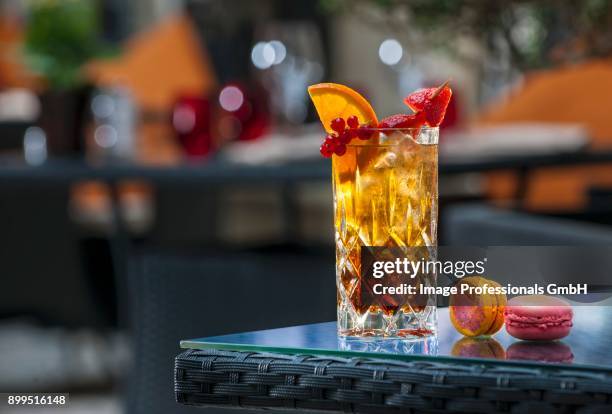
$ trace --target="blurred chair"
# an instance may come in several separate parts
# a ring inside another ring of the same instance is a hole
[[[154,414],[193,412],[191,408],[179,406],[173,399],[173,359],[179,352],[179,340],[184,339],[334,320],[336,299],[333,250],[326,251],[284,248],[237,252],[202,251],[199,255],[165,253],[153,250],[140,251],[133,256],[129,268],[130,315],[133,337],[135,365],[131,372],[127,389],[128,412]]]
[[[148,246],[179,248],[233,246],[258,246],[284,243],[282,242],[307,244],[311,242],[295,229],[302,223],[304,212],[298,209],[291,192],[295,190],[283,182],[283,178],[279,175],[277,183],[265,184],[243,185],[238,177],[227,183],[220,181],[207,184],[199,183],[174,183],[160,182],[155,185],[155,221],[150,231],[142,242]],[[311,230],[316,231],[320,228],[311,226]],[[327,233],[327,241],[333,240]],[[319,224],[321,219],[320,214],[317,218]],[[312,191],[304,193],[312,195]],[[331,223],[331,213],[329,219]]]
[[[609,224],[612,224],[612,187],[608,186],[591,186],[588,191],[588,202],[585,210],[587,214],[591,214],[596,219],[602,221],[602,220]]]
[[[444,245],[491,246],[549,245],[553,246],[590,245],[612,245],[612,226],[608,226],[582,222],[554,217],[549,217],[502,209],[480,204],[467,204],[447,208],[443,218],[444,225],[441,229],[441,239]]]
[[[107,325],[109,321],[103,310],[98,293],[96,282],[109,286],[114,284],[113,275],[109,273],[107,281],[95,281],[86,274],[80,255],[80,246],[75,229],[68,217],[68,186],[62,183],[51,181],[40,182],[3,180],[0,184],[0,260],[2,266],[2,288],[0,292],[0,317],[21,316],[31,317],[38,321],[54,325],[77,326]]]
[[[592,223],[586,223],[563,218],[541,216],[489,207],[481,204],[456,206],[448,209],[445,215],[443,234],[444,245],[469,247],[478,246],[502,246],[487,252],[495,258],[489,261],[486,272],[502,285],[509,283],[515,286],[529,286],[537,283],[543,286],[549,283],[564,285],[579,282],[589,284],[589,296],[566,296],[567,298],[581,302],[597,302],[608,299],[612,294],[612,287],[610,283],[609,270],[612,265],[612,256],[609,252],[612,245],[612,226]]]
[[[0,151],[12,151],[21,150],[23,147],[23,140],[25,132],[32,124],[28,122],[18,121],[0,121],[0,135],[2,138],[0,141]]]
[[[163,246],[165,247],[214,245],[216,240],[217,207],[218,191],[213,186],[184,185],[158,183],[155,188],[155,221],[146,241],[147,245]]]

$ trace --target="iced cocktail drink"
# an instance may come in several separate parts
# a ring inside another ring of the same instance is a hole
[[[436,298],[433,292],[436,282],[436,272],[414,266],[411,273],[393,267],[393,263],[436,262],[436,232],[438,197],[438,127],[443,121],[452,93],[448,81],[439,86],[417,90],[403,98],[411,113],[390,115],[379,121],[374,109],[362,95],[347,86],[333,83],[322,83],[309,86],[308,92],[327,134],[320,148],[321,156],[332,159],[335,233],[338,334],[344,337],[381,337],[420,338],[435,334],[437,325]],[[378,282],[384,276],[385,284]],[[381,273],[380,265],[386,269]]]
[[[379,137],[374,140],[351,142],[342,157],[334,156],[332,161],[335,222],[337,304],[339,334],[343,336],[391,336],[413,338],[435,334],[436,320],[435,296],[420,298],[418,303],[411,301],[410,295],[404,295],[391,306],[380,305],[380,298],[376,298],[364,291],[364,282],[361,278],[361,250],[370,246],[404,249],[408,256],[414,247],[424,247],[420,251],[435,253],[438,194],[438,127],[424,127],[415,129],[385,129],[375,130]],[[435,285],[435,275],[421,275],[418,282],[427,285]]]

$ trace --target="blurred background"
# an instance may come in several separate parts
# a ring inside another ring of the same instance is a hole
[[[0,292],[0,391],[59,391],[72,393],[71,412],[112,413],[165,413],[191,411],[173,403],[172,362],[181,339],[331,320],[335,318],[334,259],[330,163],[318,155],[323,133],[306,93],[306,86],[323,81],[345,83],[365,94],[380,117],[406,111],[401,99],[416,88],[438,85],[450,79],[454,94],[442,128],[440,148],[440,244],[538,244],[611,243],[612,211],[612,3],[606,0],[564,1],[330,0],[133,0],[0,0],[0,260],[3,283]]]

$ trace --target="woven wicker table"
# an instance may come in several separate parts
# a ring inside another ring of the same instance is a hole
[[[450,326],[446,309],[440,309],[438,337],[420,341],[380,340],[347,341],[337,338],[334,322],[182,341],[181,347],[188,349],[176,358],[175,379],[176,398],[179,403],[204,407],[272,408],[374,413],[393,412],[422,413],[612,413],[612,329],[609,322],[612,315],[612,308],[584,306],[575,308],[575,326],[570,335],[561,342],[549,343],[519,342],[501,331],[495,338],[479,340],[464,339]]]

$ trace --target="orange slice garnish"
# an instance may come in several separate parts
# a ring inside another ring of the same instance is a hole
[[[364,97],[354,90],[342,84],[328,83],[321,83],[309,86],[308,92],[317,111],[319,117],[326,131],[330,133],[332,132],[330,125],[332,120],[339,117],[345,119],[353,115],[358,117],[360,124],[369,124],[373,126],[377,126],[378,122],[376,115],[372,107]]]

